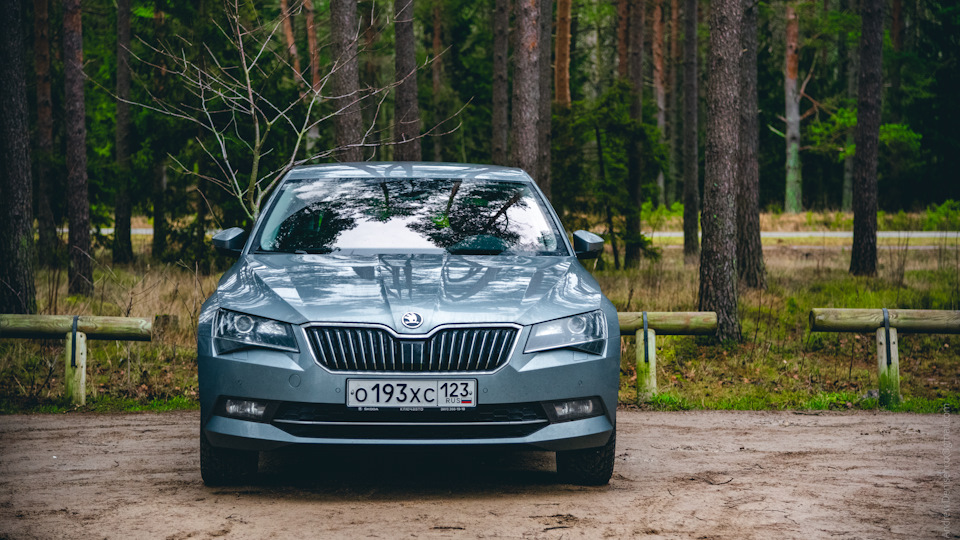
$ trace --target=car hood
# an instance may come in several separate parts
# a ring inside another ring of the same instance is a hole
[[[572,257],[558,257],[427,255],[383,255],[361,256],[281,254],[246,255],[222,278],[217,293],[219,307],[299,324],[310,322],[382,323],[401,333],[424,333],[441,324],[456,323],[515,323],[526,325],[600,308],[602,296],[597,281]],[[423,324],[415,329],[405,328],[400,322],[407,311],[422,315]]]

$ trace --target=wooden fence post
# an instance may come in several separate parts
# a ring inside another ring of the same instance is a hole
[[[657,390],[656,359],[656,332],[652,329],[648,328],[646,331],[646,339],[642,328],[636,332],[636,377],[637,397],[638,401],[649,398],[656,394]]]
[[[65,361],[65,393],[74,405],[84,405],[86,396],[86,361],[87,357],[86,334],[82,332],[76,332],[75,356],[74,354],[73,333],[73,332],[66,333]]]
[[[879,405],[885,407],[897,404],[901,402],[900,387],[897,328],[889,327],[889,349],[887,345],[886,328],[882,327],[876,330],[877,353],[879,381]]]

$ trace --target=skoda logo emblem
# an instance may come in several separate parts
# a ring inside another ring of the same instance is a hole
[[[423,319],[421,315],[417,313],[413,312],[406,312],[402,317],[402,324],[406,327],[412,329],[418,328],[422,325]]]

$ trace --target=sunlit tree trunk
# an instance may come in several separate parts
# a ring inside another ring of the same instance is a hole
[[[635,267],[639,265],[641,253],[641,222],[642,192],[641,188],[643,167],[642,154],[642,141],[639,133],[634,133],[628,153],[628,168],[627,189],[629,199],[625,222],[625,248],[624,267]],[[642,120],[643,62],[644,26],[645,12],[643,0],[630,0],[628,22],[628,67],[627,78],[631,86],[632,94],[630,104],[630,117],[638,127]]]
[[[37,247],[40,263],[45,266],[53,266],[56,262],[56,255],[59,247],[54,216],[50,204],[50,194],[52,190],[51,163],[53,156],[53,123],[51,89],[49,10],[49,0],[34,0],[34,67],[36,75],[36,105],[37,109],[36,132],[36,151],[34,157],[37,164],[37,195],[38,242]]]
[[[741,333],[737,310],[738,302],[736,248],[736,228],[737,166],[740,117],[739,112],[740,93],[739,89],[741,44],[740,40],[742,0],[712,0],[709,13],[710,41],[707,89],[707,104],[704,193],[702,220],[703,237],[700,268],[699,310],[717,312],[717,337],[721,340],[740,340]]]
[[[394,0],[395,27],[395,76],[397,83],[395,105],[395,137],[397,141],[394,153],[394,161],[421,161],[420,120],[417,81],[417,66],[415,54],[414,26],[414,0]]]
[[[507,165],[508,161],[509,100],[508,71],[510,12],[510,0],[495,0],[495,8],[493,22],[493,63],[492,114],[492,163],[499,165]]]
[[[539,73],[540,40],[539,5],[538,0],[518,0],[515,6],[516,42],[513,83],[512,124],[512,164],[523,169],[538,181],[538,123],[540,94]]]
[[[319,91],[321,83],[319,61],[319,49],[315,17],[316,15],[313,0],[303,0],[308,49],[310,66],[310,83],[311,89],[315,92]],[[307,137],[306,148],[308,153],[313,153],[316,142],[319,138],[319,125],[314,125],[308,132]]]
[[[799,22],[794,3],[788,2],[786,9],[786,33],[785,78],[786,158],[786,184],[784,210],[789,213],[796,213],[802,211],[802,185],[800,155],[800,117],[799,108],[800,98],[798,81],[799,69]]]
[[[293,70],[296,72],[298,77],[301,75],[301,66],[293,28],[293,15],[289,8],[289,0],[280,0],[281,14],[283,21],[283,29],[285,42],[287,46],[287,50],[291,60]]]
[[[0,35],[0,81],[0,161],[3,165],[0,169],[0,309],[0,313],[34,313],[36,309],[31,165],[30,158],[25,66],[23,60],[26,56],[23,37],[22,1],[6,2],[0,10],[7,26]]]
[[[858,92],[857,121],[855,140],[856,150],[854,168],[853,206],[854,214],[854,232],[851,258],[850,273],[854,275],[875,275],[877,268],[877,173],[882,87],[883,0],[861,0],[862,26],[860,42],[860,62]]]
[[[131,76],[129,63],[130,55],[130,21],[131,11],[130,0],[117,0],[117,74],[116,87],[117,97],[116,110],[115,155],[117,167],[117,189],[115,203],[115,225],[113,250],[112,254],[114,263],[125,263],[132,260],[131,225],[131,203],[129,189],[131,181],[129,141],[130,137],[131,121],[129,101]]]
[[[357,162],[363,159],[362,148],[358,146],[362,137],[362,120],[359,102],[359,63],[357,42],[359,38],[359,28],[357,22],[357,4],[355,0],[331,0],[330,7],[334,62],[332,78],[335,95],[334,106],[338,112],[333,118],[338,160],[345,162]]]
[[[759,215],[759,161],[758,80],[757,62],[758,48],[757,28],[759,4],[754,0],[741,0],[743,4],[743,17],[741,41],[742,53],[740,67],[740,119],[739,146],[737,174],[738,178],[737,213],[737,257],[739,278],[747,287],[766,289],[765,268],[760,234]]]
[[[69,230],[68,238],[69,264],[68,277],[70,294],[90,295],[93,291],[91,255],[89,203],[87,182],[86,135],[82,46],[81,0],[64,0],[64,18],[63,41],[64,56],[66,148]]]
[[[683,176],[684,184],[683,191],[684,209],[683,218],[684,250],[685,262],[693,263],[699,254],[700,246],[698,233],[699,227],[698,135],[698,115],[697,24],[697,0],[684,0],[684,63],[683,86]]]
[[[660,143],[664,143],[666,128],[666,106],[664,56],[664,31],[663,0],[654,0],[653,17],[652,55],[653,59],[653,78],[654,98],[657,109],[656,118],[660,136]],[[661,167],[658,173],[656,181],[659,189],[658,198],[658,205],[664,205],[666,200],[665,193],[666,189],[665,182],[665,176]]]
[[[537,183],[548,199],[552,199],[551,170],[551,140],[552,118],[552,72],[551,65],[553,13],[553,0],[539,0],[540,7],[539,60],[539,88],[538,153],[537,162],[538,170]]]

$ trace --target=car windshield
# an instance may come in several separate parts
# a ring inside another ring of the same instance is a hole
[[[336,251],[368,253],[414,252],[419,253],[448,252],[452,254],[479,255],[517,254],[528,255],[569,255],[558,229],[529,185],[515,182],[469,179],[295,179],[284,183],[262,228],[256,245],[259,252],[328,253]]]

